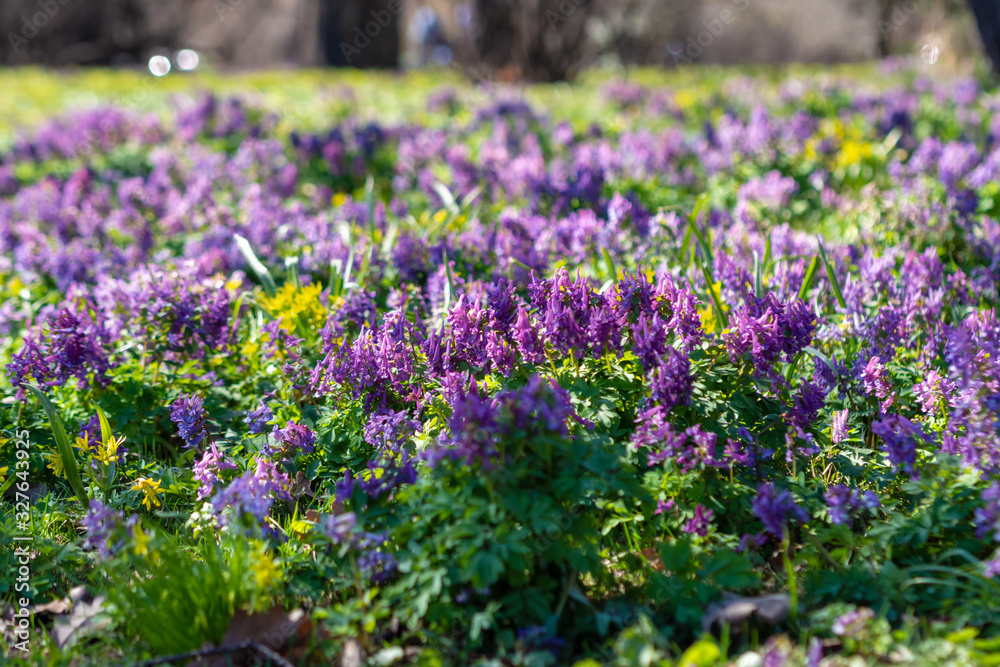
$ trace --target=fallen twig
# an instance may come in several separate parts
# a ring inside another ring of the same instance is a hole
[[[174,655],[156,658],[137,663],[135,667],[151,667],[155,665],[166,664],[186,660],[236,652],[245,650],[256,652],[280,667],[295,667],[292,663],[282,656],[266,646],[253,641],[246,641],[238,644],[226,646],[205,648]]]

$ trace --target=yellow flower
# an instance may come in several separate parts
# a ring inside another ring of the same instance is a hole
[[[675,104],[683,111],[693,108],[697,103],[699,98],[695,92],[688,90],[683,90],[676,93],[674,99]]]
[[[251,570],[255,576],[256,583],[259,589],[266,590],[280,578],[281,571],[276,562],[272,559],[263,543],[259,541],[255,541],[253,551],[251,557]]]
[[[134,543],[134,553],[137,555],[144,555],[148,554],[149,537],[142,529],[141,524],[136,523],[133,531]]]
[[[9,469],[9,465],[4,467],[0,468],[0,483],[1,485],[4,481],[7,473]]]
[[[841,148],[841,151],[837,157],[836,164],[836,168],[846,168],[858,163],[872,156],[873,152],[872,146],[868,143],[854,140],[846,140]]]
[[[143,503],[147,510],[151,510],[153,505],[160,506],[161,502],[158,495],[161,491],[160,482],[146,478],[139,478],[130,489],[135,490],[141,490],[144,494]]]
[[[698,311],[700,318],[702,327],[706,333],[714,333],[717,322],[716,314],[713,305],[713,301],[710,296],[709,301],[701,308]],[[721,292],[722,284],[720,280],[711,285],[712,292],[721,305],[724,313],[728,313],[729,310],[726,304],[722,303]]]
[[[61,456],[55,452],[44,454],[44,456],[49,462],[47,467],[51,469],[56,477],[64,477],[64,465]]]
[[[118,449],[125,440],[124,436],[117,438],[111,437],[108,442],[101,445],[95,455],[98,460],[105,466],[118,461]]]
[[[275,318],[281,318],[281,327],[290,332],[294,330],[297,322],[300,317],[310,326],[318,329],[322,327],[326,318],[326,312],[319,300],[319,296],[322,290],[322,284],[316,283],[302,287],[297,287],[293,282],[287,282],[282,287],[273,297],[265,297],[261,299],[262,306]]]
[[[91,451],[89,440],[89,433],[85,431],[82,437],[78,436],[75,441],[74,446],[82,452],[89,455]]]

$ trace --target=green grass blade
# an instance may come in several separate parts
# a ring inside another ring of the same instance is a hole
[[[62,421],[55,407],[41,389],[31,385],[25,385],[26,388],[36,395],[48,417],[55,442],[63,464],[65,475],[74,493],[83,505],[85,509],[89,509],[89,498],[83,486],[71,444],[67,435]]]
[[[100,424],[101,432],[101,443],[105,445],[111,440],[113,436],[108,418],[98,404],[94,402],[94,406],[97,412]]]
[[[16,472],[12,471],[8,471],[8,477],[0,488],[0,497],[2,497],[10,488],[14,483],[17,478]]]
[[[274,297],[277,291],[276,284],[273,279],[268,270],[258,259],[250,245],[248,240],[239,234],[233,234],[237,247],[247,263],[255,274],[263,286],[268,296]]]
[[[443,258],[446,271],[446,283],[444,287],[444,310],[445,316],[447,319],[447,315],[450,311],[452,295],[452,277],[448,255],[445,249]]]
[[[609,272],[610,278],[613,281],[617,280],[618,272],[614,261],[610,255],[606,247],[602,247],[603,257],[606,263]]]
[[[689,224],[686,229],[681,245],[679,254],[681,261],[686,269],[691,266],[689,260],[690,254],[688,251],[693,234],[691,225]]]
[[[762,264],[759,256],[756,250],[753,251],[754,267],[754,292],[759,298],[762,293],[763,286],[762,273]]]
[[[454,196],[444,183],[436,181],[431,185],[436,193],[441,199],[445,207],[451,215],[455,216],[459,215],[460,211]]]
[[[820,256],[825,266],[826,272],[837,300],[841,308],[846,308],[846,303],[840,286],[833,267],[828,258],[822,243],[818,241]]]
[[[799,300],[804,301],[809,290],[812,286],[819,263],[819,256],[817,255],[812,258],[805,274],[802,286],[800,288],[798,295]]]
[[[701,263],[701,268],[707,284],[710,297],[715,315],[717,325],[720,333],[729,328],[729,322],[720,300],[714,288],[714,283],[711,277],[704,258],[703,257]]]
[[[365,200],[367,205],[368,215],[368,226],[370,239],[374,244],[375,238],[375,202],[374,187],[375,183],[373,175],[369,174],[366,180],[365,191]]]
[[[689,226],[694,233],[701,248],[703,255],[707,260],[710,272],[714,263],[707,237],[698,226],[697,222],[702,210],[708,202],[709,197],[706,192],[699,197],[693,210],[688,219]]]

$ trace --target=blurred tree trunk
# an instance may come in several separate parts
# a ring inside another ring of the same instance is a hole
[[[975,16],[985,52],[991,62],[994,75],[1000,75],[1000,4],[995,0],[969,0],[969,4]]]
[[[587,19],[595,13],[595,0],[476,0],[474,4],[475,21],[471,62],[466,63],[467,68],[475,77],[523,78],[541,81],[556,81],[568,79],[585,64],[588,42],[586,31]]]
[[[890,31],[892,12],[894,5],[893,0],[878,0],[878,11],[879,17],[878,24],[879,28],[878,49],[878,54],[880,58],[885,58],[892,54],[891,48]]]
[[[402,0],[322,0],[320,10],[320,39],[324,62],[329,65],[365,68],[394,68],[399,67],[403,24]]]

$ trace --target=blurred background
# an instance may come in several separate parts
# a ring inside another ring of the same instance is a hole
[[[478,79],[558,81],[588,66],[606,66],[756,63],[760,64],[849,62],[898,55],[955,63],[972,62],[983,49],[995,58],[1000,14],[997,0],[762,0],[361,0],[60,0],[2,0],[0,22],[5,43],[1,64],[147,66],[157,54],[186,69],[208,64],[217,68],[262,68],[312,66],[407,68],[443,66],[459,68]]]

